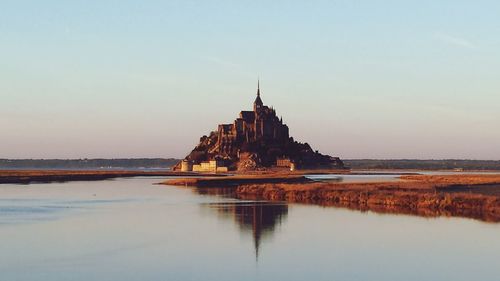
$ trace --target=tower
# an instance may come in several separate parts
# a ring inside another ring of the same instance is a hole
[[[260,97],[260,83],[258,79],[257,96],[254,102],[254,112],[259,112],[263,105],[263,103]]]

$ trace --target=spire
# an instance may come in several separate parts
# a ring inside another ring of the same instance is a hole
[[[260,97],[260,80],[258,77],[258,83],[257,92],[257,96]]]
[[[263,103],[260,97],[260,82],[258,78],[257,92],[257,96],[254,102],[254,111],[256,111],[260,109],[263,105]]]

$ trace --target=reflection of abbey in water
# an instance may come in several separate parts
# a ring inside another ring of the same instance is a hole
[[[260,244],[262,240],[272,235],[275,230],[276,226],[281,224],[283,219],[285,219],[288,213],[288,206],[285,204],[265,202],[227,202],[207,205],[212,209],[216,209],[221,216],[229,219],[233,219],[238,225],[242,233],[252,235],[254,243],[256,257],[258,258]]]

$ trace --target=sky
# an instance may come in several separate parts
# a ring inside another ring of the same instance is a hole
[[[500,160],[500,78],[500,1],[427,0],[263,1],[110,1],[0,0],[0,158],[67,158],[184,157],[197,143],[200,137],[215,129],[219,123],[231,123],[241,110],[251,110],[259,77],[264,104],[274,106],[296,140],[307,142],[320,152],[344,158],[481,159]]]

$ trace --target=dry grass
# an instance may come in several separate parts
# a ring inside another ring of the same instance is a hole
[[[411,181],[415,181],[421,183],[429,184],[437,186],[446,185],[471,185],[494,184],[500,184],[500,175],[494,174],[463,174],[461,175],[409,175],[401,176],[401,179]]]

